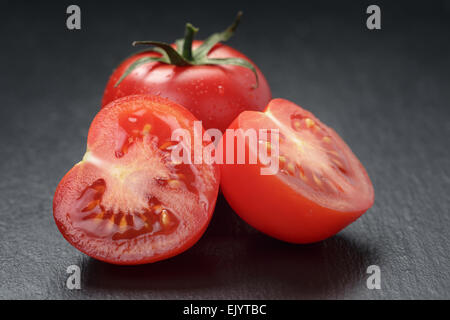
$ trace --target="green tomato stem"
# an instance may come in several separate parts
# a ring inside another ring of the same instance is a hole
[[[188,23],[186,25],[184,40],[183,46],[182,55],[186,60],[191,61],[193,60],[192,51],[192,45],[195,35],[198,31],[199,29],[194,27],[192,24]]]

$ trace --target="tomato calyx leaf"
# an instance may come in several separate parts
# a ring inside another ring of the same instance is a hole
[[[243,13],[239,11],[233,23],[228,28],[221,32],[215,33],[209,36],[200,46],[193,50],[192,46],[194,38],[199,29],[195,27],[190,23],[186,23],[185,35],[183,39],[179,39],[175,41],[175,49],[171,44],[158,41],[133,41],[132,46],[145,45],[153,46],[152,50],[148,51],[159,53],[161,57],[144,57],[136,60],[128,67],[113,87],[116,87],[134,70],[141,65],[152,62],[159,62],[172,65],[181,66],[218,65],[233,65],[243,67],[252,71],[255,76],[256,82],[253,88],[257,88],[259,85],[258,75],[254,66],[247,60],[240,58],[209,58],[208,54],[216,44],[227,41],[232,37],[240,22]]]
[[[115,87],[117,87],[133,70],[139,66],[147,63],[156,61],[161,62],[163,62],[164,59],[163,58],[153,57],[144,57],[142,58],[141,58],[132,63],[122,75],[119,79],[114,86]]]
[[[240,66],[249,69],[254,73],[256,82],[252,87],[255,89],[258,88],[259,84],[259,80],[255,67],[248,61],[244,59],[238,58],[217,58],[213,59],[205,57],[202,64],[209,65],[231,65]]]
[[[160,61],[163,62],[179,66],[186,66],[191,64],[188,60],[169,44],[167,43],[155,41],[135,41],[132,46],[143,45],[151,45],[157,47],[153,51],[157,52],[162,54],[164,59],[168,61]]]
[[[206,58],[208,54],[214,46],[220,42],[225,42],[229,40],[233,35],[239,24],[243,13],[239,11],[233,23],[227,29],[222,32],[212,34],[206,39],[204,41],[194,52],[194,59],[201,59]]]

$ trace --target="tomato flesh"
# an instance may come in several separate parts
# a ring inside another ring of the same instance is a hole
[[[152,235],[161,234],[169,234],[175,231],[179,223],[178,218],[171,211],[167,209],[155,198],[149,198],[147,207],[140,212],[131,212],[115,211],[111,208],[107,209],[103,203],[103,195],[106,189],[106,183],[104,179],[99,179],[84,189],[79,199],[76,202],[72,214],[74,226],[79,228],[92,238],[110,238],[113,240],[128,239],[132,239],[144,234]]]
[[[130,96],[118,100],[101,110],[92,123],[88,137],[88,148],[83,160],[74,167],[61,181],[56,191],[54,199],[54,215],[57,225],[65,238],[78,249],[95,258],[117,264],[139,264],[153,262],[173,256],[186,250],[200,238],[210,221],[218,192],[219,178],[218,168],[213,164],[204,164],[176,163],[171,160],[170,153],[175,142],[171,141],[171,132],[179,127],[191,132],[196,118],[185,109],[165,99],[148,96]]]
[[[226,198],[235,211],[250,224],[263,232],[282,240],[297,243],[306,243],[319,241],[333,235],[352,222],[372,206],[374,199],[373,186],[364,168],[350,149],[334,130],[324,124],[312,114],[289,101],[281,99],[276,99],[271,101],[263,112],[244,112],[231,124],[230,129],[243,129],[243,133],[249,129],[279,129],[279,171],[274,175],[261,175],[260,167],[265,166],[260,161],[256,164],[221,164],[221,188]],[[259,145],[265,148],[271,149],[270,140],[259,138]],[[248,140],[241,140],[246,142],[246,153],[257,152],[248,145]]]

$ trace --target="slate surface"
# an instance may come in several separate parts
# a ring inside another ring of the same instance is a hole
[[[279,299],[319,298],[364,299],[450,298],[449,182],[450,90],[450,1],[390,2],[376,1],[382,8],[382,31],[370,32],[365,27],[365,9],[370,2],[341,1],[277,2],[277,6],[256,2],[232,2],[223,7],[209,3],[158,5],[155,1],[137,2],[75,1],[82,7],[82,31],[69,32],[65,27],[67,1],[5,1],[0,12],[1,59],[0,66],[0,146],[0,298],[74,299],[83,298],[220,299],[224,298]],[[52,219],[52,197],[59,180],[84,154],[89,124],[98,110],[104,86],[113,68],[134,49],[128,44],[133,40],[149,39],[170,41],[182,35],[184,23],[188,20],[201,27],[199,38],[227,26],[240,8],[245,14],[240,30],[230,43],[253,59],[261,68],[269,80],[274,96],[288,98],[309,109],[344,138],[366,167],[375,187],[376,204],[359,220],[333,238],[318,244],[299,246],[283,243],[267,237],[250,228],[233,213],[223,198],[219,197],[216,213],[206,234],[191,250],[171,260],[141,267],[117,267],[96,261],[78,252],[61,237]],[[65,288],[66,267],[77,263],[82,269],[82,290],[70,291]],[[382,290],[368,290],[366,268],[374,264],[381,267]]]

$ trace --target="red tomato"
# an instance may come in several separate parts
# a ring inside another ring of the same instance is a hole
[[[205,42],[186,39],[192,44],[184,55],[181,48],[171,53],[179,57],[176,62],[168,62],[150,61],[137,65],[133,65],[145,58],[159,58],[163,55],[159,52],[149,51],[136,54],[122,62],[109,79],[104,94],[102,103],[103,107],[114,100],[128,95],[139,94],[150,94],[164,97],[184,106],[203,122],[205,129],[216,128],[224,131],[231,122],[244,110],[262,110],[271,99],[271,92],[265,77],[252,61],[238,51],[228,46],[220,44],[213,45],[210,50],[204,52],[204,56],[196,54],[196,50]],[[236,23],[231,31],[227,30],[221,34],[216,34],[215,43],[222,36],[221,40],[225,41],[230,37],[237,25]],[[119,81],[131,66],[133,70],[118,83]],[[176,49],[176,44],[167,45],[166,46]],[[204,41],[212,44],[208,39]],[[242,66],[244,62],[248,67]]]
[[[322,240],[335,234],[362,215],[374,203],[374,191],[370,180],[363,166],[345,143],[334,130],[326,126],[311,113],[286,100],[276,99],[270,102],[264,112],[244,112],[230,124],[230,129],[241,129],[234,140],[242,139],[247,129],[279,129],[279,171],[274,175],[261,175],[260,169],[263,165],[259,155],[257,164],[221,164],[221,188],[225,197],[235,211],[248,223],[257,229],[271,236],[291,243],[309,243]],[[258,141],[260,147],[267,147],[270,155],[272,146],[267,139]],[[249,152],[257,153],[255,148],[249,148],[249,139],[245,139],[245,151],[248,157]],[[226,135],[222,143],[226,144]]]
[[[148,96],[130,96],[115,101],[104,108],[97,114],[90,127],[87,144],[87,151],[82,161],[75,165],[62,179],[56,190],[53,203],[53,210],[56,223],[63,236],[76,248],[94,258],[116,264],[140,264],[153,262],[174,256],[190,248],[202,235],[210,221],[217,197],[219,184],[219,171],[217,165],[197,164],[179,164],[171,161],[170,151],[176,143],[170,140],[172,131],[182,127],[192,134],[195,117],[184,108],[163,98]]]

